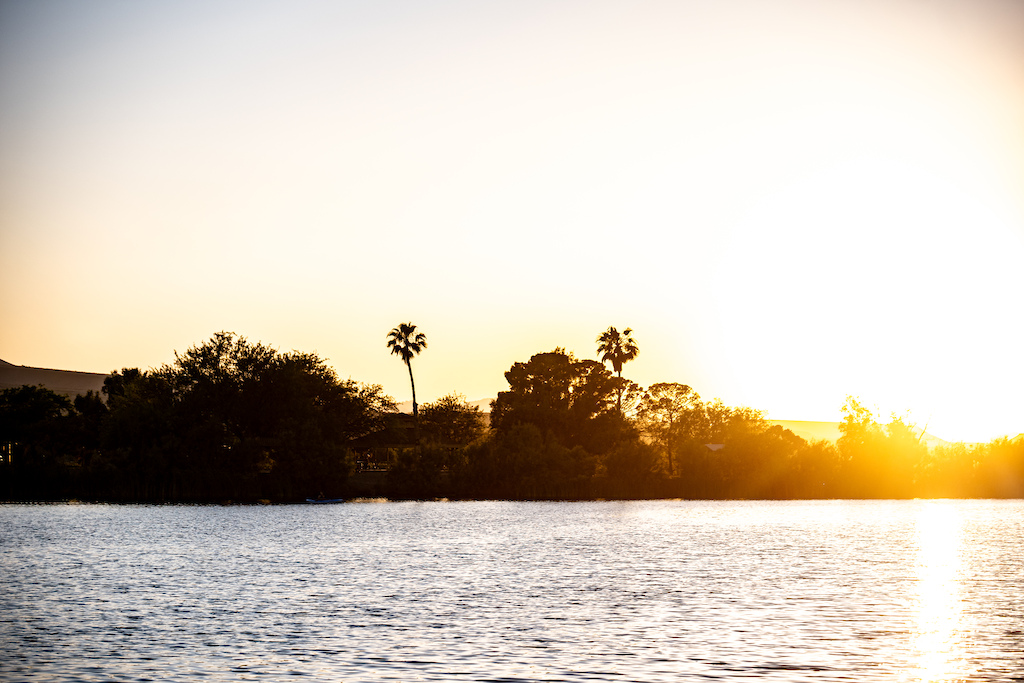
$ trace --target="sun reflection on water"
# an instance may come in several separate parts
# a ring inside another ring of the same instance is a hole
[[[941,501],[928,501],[922,505],[917,521],[917,604],[914,649],[917,658],[912,680],[930,682],[959,680],[970,675],[967,669],[961,590],[962,569],[961,560],[962,520],[956,508]]]

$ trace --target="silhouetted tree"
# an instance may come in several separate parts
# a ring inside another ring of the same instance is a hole
[[[412,392],[413,410],[414,417],[418,416],[418,408],[415,393],[415,387],[411,365],[412,358],[428,346],[425,334],[416,331],[416,326],[410,322],[401,324],[390,331],[387,337],[387,345],[393,355],[398,355],[407,366],[409,373]]]
[[[613,491],[617,491],[617,495],[624,495],[630,497],[648,497],[652,495],[645,490],[659,474],[659,455],[655,447],[638,439],[620,441],[606,456],[603,462],[607,476],[613,484]]]
[[[842,408],[843,418],[839,426],[841,435],[837,442],[837,447],[842,459],[842,473],[841,496],[846,497],[868,497],[877,483],[879,456],[884,450],[882,446],[885,436],[872,411],[852,396],[848,396]]]
[[[918,472],[924,468],[928,455],[927,446],[922,443],[923,430],[918,430],[915,424],[910,423],[907,417],[891,414],[890,420],[885,426],[885,436],[877,476],[881,489],[878,494],[887,497],[912,497],[918,495]]]
[[[607,330],[599,335],[596,340],[598,344],[597,351],[602,363],[610,362],[621,383],[623,365],[636,357],[639,351],[638,347],[632,336],[632,331],[629,327],[620,333],[614,326],[610,326]],[[617,400],[617,408],[621,415],[622,409],[621,400],[623,387],[619,386]]]
[[[491,425],[500,438],[518,424],[533,424],[544,434],[550,433],[558,443],[568,448],[580,446],[594,454],[601,454],[613,447],[620,438],[633,433],[615,407],[616,392],[620,385],[601,363],[591,360],[579,360],[559,348],[552,352],[536,354],[526,363],[516,363],[504,374],[510,386],[509,391],[501,392],[492,404]]]
[[[484,435],[483,417],[477,406],[468,404],[461,394],[453,393],[423,405],[418,418],[419,439],[417,445],[397,449],[395,460],[389,469],[387,479],[391,496],[419,498],[430,498],[449,495],[453,480],[459,484],[465,483],[466,447]]]
[[[1024,498],[1024,437],[1019,436],[1012,440],[1005,437],[999,438],[971,449],[970,456],[976,467],[971,495],[1001,498]]]
[[[678,447],[687,441],[699,438],[707,431],[706,420],[699,395],[689,386],[677,383],[657,383],[650,386],[640,402],[637,414],[640,427],[651,440],[660,447],[667,463],[669,477],[675,475],[674,459]]]
[[[113,372],[104,382],[105,401],[91,392],[72,400],[41,387],[26,386],[0,391],[0,498],[23,500],[77,498],[144,501],[287,500],[344,490],[354,450],[394,455],[383,494],[427,498],[450,495],[513,498],[667,497],[736,498],[968,496],[977,497],[1024,497],[1024,436],[975,445],[953,444],[928,451],[916,426],[896,414],[884,425],[857,398],[846,398],[838,443],[808,442],[766,419],[761,411],[704,401],[686,384],[656,383],[645,392],[622,376],[622,365],[637,355],[630,329],[621,335],[612,327],[598,339],[603,362],[579,359],[559,348],[515,364],[504,374],[510,387],[493,401],[488,431],[479,410],[454,393],[418,409],[410,360],[426,346],[426,337],[407,322],[388,334],[388,347],[408,365],[413,393],[413,416],[400,414],[379,386],[343,381],[315,353],[284,353],[224,331],[176,356],[173,363],[146,372],[133,367]]]
[[[590,497],[590,483],[597,466],[597,457],[580,446],[566,447],[550,432],[543,432],[535,423],[517,423],[490,438],[474,443],[468,448],[467,467],[461,479],[462,488],[478,496],[518,499],[584,498]]]
[[[0,391],[0,494],[3,498],[21,500],[66,498],[65,485],[67,467],[73,459],[74,442],[71,422],[74,410],[68,398],[40,386],[25,385]]]
[[[73,400],[74,410],[68,425],[70,445],[70,451],[79,465],[89,465],[93,457],[98,453],[101,443],[101,429],[109,411],[100,394],[91,390],[84,394],[75,396]]]
[[[553,497],[584,498],[590,495],[591,480],[597,472],[600,459],[624,440],[637,438],[635,432],[614,408],[617,381],[601,363],[591,360],[579,360],[559,348],[551,352],[536,354],[527,362],[516,363],[504,374],[510,386],[492,402],[490,438],[471,445],[466,452],[465,467],[459,476],[465,490],[487,496],[535,498]]]
[[[478,406],[468,404],[464,396],[457,393],[452,393],[424,405],[420,415],[420,424],[424,439],[428,442],[445,447],[458,447],[465,446],[482,436],[484,429],[483,417]]]
[[[66,397],[40,386],[25,385],[0,391],[0,447],[5,454],[4,460],[19,467],[36,467],[51,463],[60,452],[61,440],[64,430],[63,422],[73,410],[70,400]]]
[[[912,497],[918,494],[918,473],[927,474],[922,483],[929,478],[934,479],[934,470],[930,471],[927,448],[921,441],[921,432],[902,417],[892,414],[889,424],[881,425],[870,410],[857,399],[849,395],[842,409],[844,417],[839,427],[842,434],[837,443],[842,459],[845,486],[841,494],[848,497]]]
[[[841,476],[840,459],[838,451],[832,442],[825,440],[817,440],[800,444],[791,456],[786,480],[791,488],[789,497],[798,498],[837,498],[837,479]]]
[[[771,425],[755,411],[746,414],[742,413],[751,409],[736,409],[740,416],[731,422],[723,439],[724,448],[719,453],[725,473],[721,495],[732,498],[790,498],[795,496],[794,475],[797,454],[807,445],[803,439],[779,425]],[[749,419],[752,413],[756,414],[755,419]]]
[[[111,375],[106,384],[110,413],[104,433],[106,465],[111,474],[123,477],[122,497],[142,499],[208,499],[301,498],[315,491],[337,490],[343,486],[351,466],[349,446],[353,441],[382,428],[383,415],[395,406],[377,385],[360,385],[351,380],[341,381],[318,355],[298,352],[280,353],[262,343],[252,343],[231,333],[221,332],[206,342],[175,354],[175,362],[148,373],[131,368]]]

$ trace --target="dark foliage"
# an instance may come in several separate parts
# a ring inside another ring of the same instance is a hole
[[[78,397],[73,408],[66,399],[41,394],[32,401],[20,400],[18,410],[4,407],[2,420],[13,425],[5,433],[14,465],[37,466],[55,451],[54,441],[63,440],[64,464],[78,467],[61,486],[50,489],[55,497],[67,496],[111,500],[180,501],[216,501],[295,500],[325,492],[330,496],[342,492],[351,468],[351,443],[380,428],[383,414],[395,407],[379,388],[340,380],[315,353],[280,353],[267,346],[224,332],[176,357],[175,363],[150,371],[127,369],[112,373],[105,383],[106,406],[95,396]],[[15,475],[8,486],[8,497],[23,497],[17,486],[29,478]]]
[[[759,411],[704,402],[688,385],[657,383],[646,390],[613,375],[598,361],[579,360],[560,349],[514,364],[505,375],[510,387],[493,401],[489,429],[484,415],[457,393],[424,405],[418,416],[398,414],[381,387],[340,380],[315,353],[282,352],[228,333],[221,333],[175,357],[175,362],[153,370],[125,369],[111,373],[100,396],[90,393],[71,400],[41,387],[26,386],[0,391],[0,498],[7,500],[84,499],[118,501],[293,501],[315,496],[382,495],[394,498],[590,499],[595,498],[723,498],[1024,497],[1024,437],[972,446],[957,444],[930,450],[921,442],[921,432],[899,415],[883,424],[855,398],[846,400],[839,442],[808,442],[766,419]],[[358,482],[349,478],[358,461]]]

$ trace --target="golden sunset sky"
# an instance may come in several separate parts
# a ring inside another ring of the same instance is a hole
[[[903,411],[942,439],[976,441],[1024,431],[1024,6],[1016,0],[937,0],[417,1],[5,2],[0,2],[0,359],[20,365],[102,372],[128,367],[154,368],[223,329],[288,350],[317,351],[344,377],[379,384],[399,401],[410,398],[406,368],[385,349],[385,335],[398,323],[411,320],[428,336],[429,347],[413,364],[421,404],[456,390],[470,399],[496,396],[509,365],[558,346],[594,358],[596,336],[610,325],[632,328],[642,351],[624,374],[644,386],[663,380],[689,383],[705,398],[763,409],[774,419],[837,420],[847,393],[888,414]]]

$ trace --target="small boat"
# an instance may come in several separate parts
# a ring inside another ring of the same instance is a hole
[[[339,498],[329,499],[319,498],[315,499],[311,498],[307,498],[306,503],[323,504],[343,503],[345,499]]]

